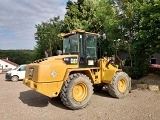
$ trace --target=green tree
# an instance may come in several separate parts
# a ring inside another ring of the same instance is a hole
[[[140,26],[137,32],[139,34],[137,34],[139,38],[140,41],[144,41],[141,43],[144,45],[145,53],[148,55],[150,55],[157,52],[160,52],[160,47],[159,43],[160,37],[160,12],[159,14],[160,8],[160,1],[158,0],[149,0],[151,1],[146,1],[142,3],[140,8],[141,14]]]
[[[7,58],[11,61],[15,63],[20,65],[21,64],[26,64],[30,63],[34,60],[33,55],[33,50],[0,50],[0,59],[6,59]]]
[[[137,8],[138,14],[136,14],[136,18],[138,18],[136,22],[137,22],[137,25],[135,31],[136,35],[135,39],[136,38],[133,43],[134,52],[135,58],[134,56],[135,63],[135,67],[133,68],[135,72],[136,76],[141,77],[145,75],[148,71],[149,61],[149,56],[155,53],[160,53],[159,37],[160,33],[160,12],[159,14],[160,8],[160,1],[158,0],[141,1],[139,0],[139,8]],[[142,72],[139,72],[140,71]]]
[[[158,46],[159,40],[159,21],[160,15],[158,11],[160,10],[159,4],[160,6],[159,0],[148,0],[144,1],[140,0],[120,0],[116,3],[118,3],[118,7],[121,14],[119,16],[118,14],[120,28],[121,30],[121,41],[126,41],[129,43],[128,46],[130,54],[131,61],[134,60],[133,66],[131,69],[132,75],[135,77],[141,77],[143,76],[147,73],[147,69],[149,64],[148,60],[149,56],[156,52],[159,52],[159,44]]]
[[[94,0],[79,0],[76,2],[68,1],[67,4],[67,11],[64,20],[64,25],[66,29],[66,32],[70,31],[74,29],[83,29],[87,31],[99,33],[101,34],[106,33],[107,35],[107,39],[106,41],[102,41],[101,45],[102,49],[102,55],[109,55],[109,56],[113,54],[113,40],[116,39],[117,39],[117,34],[118,34],[117,30],[117,26],[118,26],[117,20],[115,20],[116,10],[114,7],[112,7],[114,4],[112,0],[98,0],[100,1]]]
[[[53,56],[51,55],[55,54],[55,53],[58,48],[59,50],[61,46],[61,42],[59,36],[58,38],[58,34],[62,33],[61,32],[61,29],[63,29],[62,26],[63,25],[62,22],[59,17],[56,17],[52,18],[46,22],[42,22],[41,24],[36,25],[37,32],[35,34],[35,39],[37,43],[36,47],[35,48],[35,52],[36,50],[35,55],[36,59],[42,58],[45,57],[45,51],[48,55],[49,56]]]

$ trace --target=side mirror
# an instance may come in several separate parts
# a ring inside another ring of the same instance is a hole
[[[62,51],[61,50],[57,50],[56,54],[59,55],[63,54],[62,53]]]

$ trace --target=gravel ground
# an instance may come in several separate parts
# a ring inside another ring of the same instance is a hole
[[[65,107],[62,103],[59,98],[55,98],[51,99],[47,97],[32,90],[23,84],[22,81],[17,82],[5,81],[4,74],[0,74],[0,96],[1,94],[0,101],[0,120],[92,120],[147,120],[159,120],[160,118],[160,92],[152,92],[148,90],[142,90],[134,89],[126,98],[120,99],[116,99],[111,97],[106,90],[103,90],[102,92],[94,94],[89,104],[86,108],[79,110],[71,110]]]

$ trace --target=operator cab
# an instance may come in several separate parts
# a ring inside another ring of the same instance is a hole
[[[80,68],[89,67],[97,67],[97,40],[98,34],[86,32],[84,31],[75,31],[64,35],[63,38],[63,55],[78,55],[79,57],[79,66]]]

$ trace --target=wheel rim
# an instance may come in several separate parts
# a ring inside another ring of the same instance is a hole
[[[74,100],[78,101],[82,101],[86,98],[87,94],[87,87],[83,82],[79,82],[81,83],[77,83],[74,87],[73,86],[72,93]]]
[[[12,81],[17,81],[18,78],[15,76],[12,78]]]
[[[126,84],[126,80],[124,79],[120,79],[118,83],[118,90],[122,93],[124,93],[126,89],[127,85]]]

